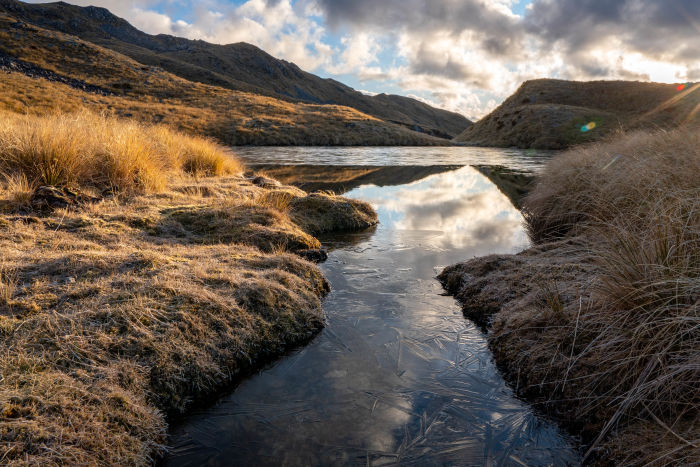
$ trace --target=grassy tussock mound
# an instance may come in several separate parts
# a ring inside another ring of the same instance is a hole
[[[363,230],[378,223],[377,214],[368,203],[357,200],[339,197],[331,193],[314,193],[304,197],[298,197],[290,201],[289,208],[292,219],[306,231],[314,235],[336,231],[346,231]]]
[[[675,131],[650,134],[631,134],[614,143],[579,148],[553,160],[526,201],[526,220],[536,247],[518,255],[482,258],[447,269],[442,275],[443,282],[464,301],[465,311],[479,315],[492,315],[493,331],[489,337],[497,359],[506,367],[520,393],[541,398],[546,406],[575,424],[592,444],[591,453],[615,463],[694,463],[700,458],[700,222],[700,138],[693,132]]]
[[[29,185],[74,185],[130,191],[153,192],[163,190],[170,175],[183,171],[198,175],[219,175],[240,172],[242,166],[222,148],[206,139],[182,135],[166,127],[148,127],[132,122],[83,112],[75,114],[61,114],[41,116],[0,113],[0,171],[16,179],[25,179]]]
[[[307,195],[298,189],[273,184],[267,189],[242,176],[200,177],[195,175],[240,171],[238,163],[206,140],[185,137],[162,127],[153,128],[82,114],[77,116],[35,117],[8,116],[0,138],[0,307],[0,463],[15,465],[148,465],[164,449],[168,414],[182,412],[192,404],[229,385],[235,378],[295,345],[305,342],[324,325],[320,299],[329,289],[318,267],[290,253],[320,246],[319,242],[290,219],[289,204]],[[88,202],[38,211],[27,201],[39,191],[35,185],[49,183],[74,185],[77,191],[113,187],[125,192],[122,196],[88,197]],[[362,224],[345,218],[333,225],[349,227]],[[353,203],[333,196],[329,203]]]

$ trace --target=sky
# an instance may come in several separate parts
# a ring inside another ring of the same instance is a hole
[[[700,80],[700,0],[67,0],[72,4],[103,6],[143,31],[153,34],[164,33],[216,43],[249,42],[278,58],[294,62],[305,70],[326,78],[333,78],[369,94],[383,92],[408,96],[477,119],[489,112],[527,79],[554,78],[582,80],[617,79],[679,83]],[[47,0],[29,0],[38,4]]]

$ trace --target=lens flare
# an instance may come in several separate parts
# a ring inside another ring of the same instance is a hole
[[[581,127],[581,132],[585,133],[592,130],[596,128],[596,123],[594,122],[590,122],[585,125]]]

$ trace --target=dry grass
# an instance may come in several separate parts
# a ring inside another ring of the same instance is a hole
[[[700,366],[700,159],[700,137],[696,132],[678,130],[669,132],[630,134],[616,142],[579,149],[553,161],[526,202],[527,220],[533,239],[541,241],[568,235],[579,235],[586,239],[591,256],[599,268],[596,284],[590,289],[590,307],[580,313],[578,327],[584,346],[566,371],[595,396],[582,404],[584,413],[605,414],[606,421],[595,441],[602,441],[607,434],[632,418],[655,422],[679,442],[670,448],[676,452],[656,452],[655,446],[648,445],[648,454],[670,461],[698,459],[700,452]],[[598,371],[592,375],[583,370],[597,364]]]
[[[290,205],[307,194],[293,187],[260,188],[238,173],[240,165],[207,140],[182,136],[170,130],[81,113],[70,115],[33,116],[1,115],[7,125],[0,127],[2,174],[0,178],[0,338],[0,463],[7,465],[150,465],[164,449],[168,414],[184,412],[193,402],[212,395],[246,372],[295,345],[305,342],[324,325],[320,299],[329,289],[318,268],[292,253],[320,247],[320,242],[290,218]],[[94,203],[35,213],[29,200],[37,183],[77,184],[81,188],[116,187],[126,191],[123,196],[103,198]],[[361,226],[361,220],[333,218],[336,228]],[[357,214],[344,208],[348,201],[335,196],[328,200],[350,216]],[[217,173],[234,172],[228,176],[198,177]],[[296,213],[294,219],[301,224],[304,217]]]
[[[535,190],[529,195],[525,211],[529,232],[534,241],[541,242],[571,234],[576,235],[593,224],[598,225],[626,218],[632,222],[642,222],[654,213],[658,215],[659,203],[674,206],[694,197],[700,185],[700,133],[693,131],[675,131],[654,133],[634,132],[613,142],[590,145],[570,152],[566,155],[554,158],[547,166]]]
[[[66,186],[71,185],[104,189],[108,187],[123,191],[157,192],[164,189],[168,178],[182,171],[201,175],[220,175],[240,172],[242,166],[221,147],[205,139],[183,135],[165,127],[147,127],[136,122],[100,116],[86,112],[74,114],[56,114],[43,116],[21,115],[10,113],[0,113],[0,170],[8,176],[9,183],[16,187],[13,191],[19,195],[32,185]]]
[[[525,203],[528,226],[537,246],[518,255],[482,258],[447,269],[441,279],[464,302],[465,312],[493,318],[490,342],[498,361],[504,365],[519,392],[536,398],[541,404],[582,432],[590,446],[587,459],[604,464],[663,465],[694,464],[700,460],[700,223],[700,139],[696,133],[680,130],[648,134],[632,133],[615,142],[579,148],[552,160]]]

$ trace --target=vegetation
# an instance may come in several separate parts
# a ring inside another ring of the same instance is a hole
[[[492,112],[455,138],[456,142],[473,145],[528,148],[559,149],[608,138],[628,130],[641,129],[645,130],[662,128],[669,129],[684,125],[696,126],[700,124],[700,84],[685,86],[680,92],[677,85],[623,81],[602,81],[580,82],[546,79],[525,81],[517,91]]]
[[[292,346],[305,342],[324,325],[320,299],[329,288],[318,268],[293,253],[321,246],[317,239],[298,225],[316,225],[318,218],[305,219],[304,212],[290,207],[307,196],[302,190],[287,186],[259,187],[241,173],[242,167],[231,154],[208,140],[188,137],[163,127],[150,127],[132,122],[83,113],[68,115],[34,116],[3,114],[0,136],[0,308],[0,457],[2,465],[149,465],[164,448],[168,415],[186,410],[193,403],[225,387],[237,377]],[[376,223],[376,216],[365,203],[321,195],[327,204],[335,204],[333,228],[354,228]],[[73,195],[66,206],[37,210],[34,202],[47,183],[58,185],[48,194]],[[361,212],[361,219],[342,219]]]
[[[21,115],[6,113],[0,115],[0,171],[13,180],[24,180],[27,186],[50,185],[56,186],[75,185],[123,191],[153,192],[162,190],[171,174],[183,171],[196,175],[221,175],[241,172],[242,166],[221,147],[206,139],[183,135],[163,126],[147,127],[132,121],[122,121],[83,112],[71,115],[59,114],[44,116]]]
[[[497,359],[506,367],[520,393],[539,398],[542,405],[575,425],[592,445],[588,457],[615,464],[691,464],[700,458],[700,315],[700,138],[695,131],[677,130],[668,132],[632,133],[613,143],[597,144],[576,149],[552,160],[525,202],[525,216],[535,247],[518,255],[481,258],[446,269],[441,276],[442,282],[464,302],[464,311],[494,328],[489,338]]]

